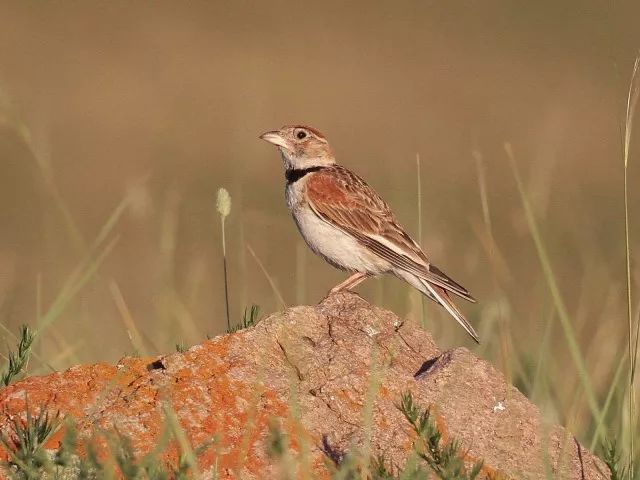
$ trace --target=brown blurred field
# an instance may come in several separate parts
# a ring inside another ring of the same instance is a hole
[[[593,425],[527,224],[504,142],[511,143],[598,399],[615,392],[607,424],[616,436],[624,419],[624,382],[612,388],[613,375],[627,346],[621,129],[629,77],[640,39],[640,3],[633,1],[493,1],[477,2],[301,3],[297,2],[79,3],[1,2],[0,7],[0,162],[0,322],[15,333],[21,323],[37,324],[38,312],[46,310],[118,204],[128,198],[127,209],[109,235],[119,240],[94,276],[41,336],[30,372],[42,373],[81,362],[114,361],[125,354],[167,352],[180,342],[190,345],[226,330],[219,216],[215,212],[215,191],[224,185],[234,201],[226,224],[232,321],[240,321],[244,307],[257,303],[266,314],[282,306],[247,245],[251,246],[289,305],[318,302],[330,287],[345,277],[306,250],[285,207],[283,171],[276,150],[256,138],[261,132],[291,123],[309,123],[327,134],[341,162],[365,177],[389,202],[408,231],[419,236],[416,155],[421,155],[422,243],[437,265],[471,290],[480,303],[463,306],[485,342],[475,350],[490,359],[554,417],[587,438]],[[370,301],[421,321],[420,298],[405,285],[392,278],[370,281],[358,290]],[[433,305],[427,304],[426,323],[443,346],[471,345],[461,330]],[[630,168],[631,252],[640,252],[639,193],[640,143],[636,142]],[[2,332],[9,346],[16,340]]]

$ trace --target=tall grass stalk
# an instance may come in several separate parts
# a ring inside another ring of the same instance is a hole
[[[296,305],[303,305],[306,300],[306,281],[307,277],[306,264],[306,246],[303,242],[299,241],[296,245],[296,301]]]
[[[603,417],[608,414],[613,398],[626,364],[627,360],[627,355],[625,354],[620,358],[611,382],[610,387],[604,402],[602,410]],[[594,450],[598,444],[598,439],[603,435],[605,427],[604,423],[598,423],[588,450],[594,451]]]
[[[112,280],[109,284],[109,287],[113,300],[125,326],[129,338],[134,350],[136,356],[146,356],[147,352],[142,341],[141,335],[136,325],[132,314],[116,281]]]
[[[482,211],[482,225],[476,222],[474,230],[484,247],[493,273],[491,277],[496,298],[501,299],[495,302],[495,314],[497,319],[500,360],[502,370],[510,381],[513,379],[513,366],[509,363],[513,357],[509,318],[507,311],[508,305],[507,295],[501,285],[510,283],[511,275],[508,265],[497,244],[494,236],[488,192],[486,173],[486,166],[480,149],[474,148],[471,153],[475,162],[478,182],[478,189]],[[480,348],[479,353],[492,347],[490,342],[485,342]]]
[[[526,219],[531,233],[547,285],[551,294],[553,302],[558,314],[565,338],[568,344],[570,354],[578,372],[578,376],[586,396],[589,408],[596,422],[600,423],[604,421],[590,378],[571,320],[570,316],[559,289],[547,250],[538,227],[533,210],[529,202],[510,143],[505,143],[504,148],[510,163],[524,209]]]
[[[484,223],[492,234],[492,225],[490,212],[488,198],[485,167],[482,153],[478,150],[473,150],[472,155],[474,159],[476,166],[482,211]]]
[[[164,402],[163,407],[163,412],[166,423],[179,446],[184,460],[191,469],[194,478],[202,478],[200,472],[196,454],[190,444],[186,433],[182,427],[179,421],[176,413],[170,404]]]
[[[282,462],[282,466],[286,467],[286,472],[288,476],[283,478],[297,478],[300,480],[310,480],[315,477],[311,476],[312,470],[309,439],[303,423],[302,413],[304,407],[301,406],[298,389],[300,382],[298,375],[298,371],[294,372],[292,368],[289,371],[289,397],[288,399],[289,413],[288,421],[292,423],[290,427],[295,433],[295,439],[297,446],[297,454],[295,460],[300,474],[296,477],[291,473],[297,469],[291,465],[286,465],[286,462]],[[289,345],[283,345],[287,352],[291,350]],[[283,459],[287,459],[286,454]],[[289,456],[289,460],[294,460]]]
[[[422,199],[421,176],[421,164],[420,157],[419,153],[416,153],[417,194],[418,225],[418,242],[422,247]],[[425,297],[422,295],[420,295],[420,305],[421,325],[426,328],[425,307]]]
[[[116,207],[103,226],[81,261],[68,277],[56,298],[46,312],[42,315],[38,315],[38,327],[39,334],[60,316],[69,303],[82,288],[97,272],[103,262],[115,246],[119,238],[117,234],[111,241],[106,242],[129,203],[129,198],[125,197]]]
[[[49,194],[52,197],[54,205],[61,215],[64,224],[67,230],[71,241],[78,250],[86,251],[86,244],[81,232],[74,219],[62,195],[55,182],[50,160],[42,141],[39,142],[34,139],[34,135],[32,131],[20,114],[13,108],[8,94],[0,87],[0,125],[5,124],[12,129],[28,151],[35,163],[41,174]]]
[[[120,237],[116,236],[100,250],[95,255],[80,263],[77,269],[73,272],[52,304],[40,320],[37,331],[41,333],[53,323],[62,313],[71,301],[88,281],[96,274],[99,268],[118,242]]]
[[[635,449],[634,442],[635,402],[634,381],[638,347],[638,338],[640,326],[640,321],[636,322],[634,341],[634,333],[632,311],[630,246],[629,229],[629,203],[628,170],[633,122],[637,103],[640,96],[640,77],[639,73],[640,55],[636,57],[630,81],[627,99],[624,130],[624,199],[625,233],[626,282],[627,298],[628,344],[630,366],[629,371],[629,447],[629,466],[628,475],[631,480],[634,476],[634,453]]]
[[[223,255],[224,284],[225,290],[225,300],[227,323],[227,330],[231,329],[229,305],[228,282],[228,273],[227,266],[226,247],[225,224],[225,218],[229,215],[231,207],[231,199],[229,194],[225,188],[219,188],[217,195],[217,201],[216,203],[218,212],[220,216],[221,222],[222,247]]]
[[[267,279],[267,280],[278,300],[282,309],[286,308],[287,306],[285,301],[274,280],[270,274],[269,274],[264,265],[255,252],[251,246],[248,243],[246,246],[247,249],[253,257],[263,273]]]
[[[243,478],[242,471],[247,460],[257,427],[257,420],[259,413],[259,405],[264,392],[265,366],[267,363],[264,358],[259,358],[258,367],[255,377],[255,381],[251,399],[248,406],[246,420],[242,428],[243,432],[242,436],[238,444],[238,460],[232,469],[236,478]]]
[[[416,157],[417,191],[417,198],[418,202],[417,206],[418,214],[418,235],[419,243],[422,244],[422,200],[421,177],[421,168],[420,157],[419,153],[416,153]]]
[[[374,422],[374,411],[375,405],[386,371],[384,359],[379,358],[378,344],[374,342],[372,347],[369,370],[369,376],[364,407],[362,413],[363,436],[364,438],[361,457],[364,461],[363,467],[363,471],[370,475],[371,449],[371,441]]]
[[[41,333],[55,320],[59,317],[75,296],[86,283],[97,274],[98,269],[103,261],[115,245],[117,239],[113,240],[102,248],[129,203],[129,196],[125,197],[110,216],[102,227],[95,241],[90,245],[86,242],[65,201],[55,182],[49,154],[44,146],[44,142],[37,140],[29,126],[11,106],[7,95],[0,88],[0,124],[11,128],[30,154],[42,176],[46,188],[53,201],[55,207],[59,213],[65,226],[72,244],[82,253],[83,258],[66,280],[58,295],[46,312],[42,313],[42,300],[41,278],[39,274],[36,305],[37,310],[36,333]],[[42,362],[51,368],[49,362]],[[35,351],[32,356],[39,358]]]

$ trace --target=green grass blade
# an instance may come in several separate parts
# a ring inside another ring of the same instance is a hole
[[[177,416],[174,410],[169,404],[165,403],[163,406],[163,413],[164,411],[166,425],[168,426],[180,448],[181,453],[184,457],[191,469],[193,478],[202,478],[200,474],[197,457],[188,440],[186,433],[180,424]]]
[[[129,198],[125,197],[116,207],[100,230],[84,258],[72,272],[63,285],[59,293],[47,311],[42,315],[38,315],[38,331],[44,330],[47,327],[62,313],[71,300],[91,277],[96,273],[99,267],[115,245],[116,240],[113,240],[100,250],[101,247],[114,229],[129,203]]]
[[[286,303],[273,278],[268,272],[263,264],[255,252],[249,244],[245,245],[257,263],[263,273],[267,279],[274,293],[280,304],[280,307],[283,309],[287,308]]]
[[[37,330],[39,335],[59,317],[73,298],[82,288],[97,272],[99,268],[118,242],[119,237],[116,237],[104,247],[100,253],[81,271],[77,279],[66,287],[54,301],[50,308],[43,316]]]
[[[571,319],[557,283],[549,257],[535,218],[533,211],[528,199],[510,144],[506,143],[505,149],[511,165],[523,206],[526,218],[535,246],[547,285],[551,294],[569,349],[571,357],[576,367],[591,413],[597,422],[602,422],[603,419],[582,353],[575,334]]]
[[[627,355],[625,354],[620,358],[611,382],[610,387],[604,402],[602,410],[602,419],[604,419],[608,413],[617,387],[624,370],[624,367],[627,361]],[[599,445],[598,439],[603,437],[606,426],[605,421],[598,421],[596,424],[596,428],[591,441],[589,448],[592,452]]]
[[[629,424],[629,479],[634,478],[634,466],[635,448],[634,443],[635,395],[634,383],[638,346],[638,338],[640,331],[640,321],[636,322],[635,335],[634,341],[634,333],[632,311],[631,280],[631,259],[629,229],[629,203],[628,170],[633,122],[637,103],[640,96],[640,55],[635,60],[629,87],[626,106],[624,142],[624,203],[625,237],[626,288],[627,300],[628,340],[629,360],[630,364],[629,375]]]

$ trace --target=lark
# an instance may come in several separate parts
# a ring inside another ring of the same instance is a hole
[[[403,280],[446,309],[478,344],[480,339],[474,329],[451,299],[451,294],[474,303],[475,300],[469,291],[432,264],[421,248],[399,224],[387,203],[359,176],[337,163],[332,149],[324,135],[316,129],[308,126],[295,125],[264,133],[260,138],[278,147],[285,168],[286,188],[286,203],[302,236],[310,249],[335,267],[353,273],[345,281],[332,288],[330,293],[352,289],[369,277],[390,273]]]

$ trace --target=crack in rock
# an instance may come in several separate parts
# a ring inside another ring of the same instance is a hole
[[[298,366],[293,362],[291,360],[285,348],[282,344],[277,338],[276,341],[282,352],[285,360],[294,370],[299,381],[303,381],[305,378],[303,374],[301,372]]]

